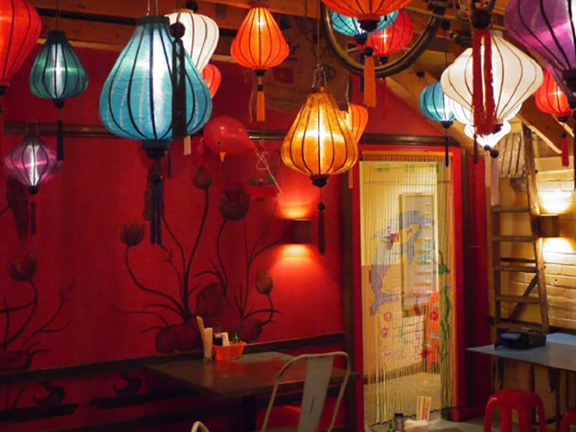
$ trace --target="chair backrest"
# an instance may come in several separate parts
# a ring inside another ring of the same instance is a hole
[[[308,355],[302,355],[289,360],[283,367],[277,376],[272,394],[268,406],[261,432],[265,432],[278,390],[280,384],[285,373],[295,364],[305,362],[306,364],[306,374],[303,392],[301,413],[297,432],[308,432],[317,431],[323,409],[332,373],[334,360],[339,357],[344,359],[346,365],[345,374],[342,381],[328,432],[333,430],[340,404],[348,382],[351,372],[349,357],[347,353],[343,352],[332,352],[332,353]]]
[[[195,422],[191,430],[191,432],[209,432],[208,428],[202,423],[202,422],[199,421]]]

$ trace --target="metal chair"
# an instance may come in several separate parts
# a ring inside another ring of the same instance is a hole
[[[191,432],[209,432],[208,428],[202,423],[202,422],[199,421],[195,422],[191,430]]]
[[[272,411],[279,387],[286,372],[296,363],[306,362],[306,371],[300,415],[298,427],[292,430],[299,432],[313,432],[317,430],[319,425],[332,373],[334,360],[339,357],[344,359],[346,364],[346,371],[338,395],[331,422],[327,432],[333,431],[339,407],[351,373],[350,363],[348,354],[344,352],[332,352],[332,353],[308,355],[302,355],[288,361],[283,367],[276,378],[274,388],[270,399],[261,430],[261,432],[266,432],[269,419]],[[279,429],[268,430],[272,432]],[[283,431],[288,429],[281,428]]]

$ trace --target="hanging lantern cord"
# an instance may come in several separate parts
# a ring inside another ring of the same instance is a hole
[[[442,124],[444,128],[445,132],[445,166],[448,167],[450,166],[450,159],[449,140],[448,129],[451,127],[452,123],[451,121],[443,121]]]
[[[36,203],[33,197],[38,193],[39,189],[37,186],[32,186],[28,188],[28,191],[32,198],[30,206],[30,235],[35,237],[37,230],[36,206]]]
[[[182,39],[185,34],[186,30],[184,25],[178,21],[170,26],[170,32],[174,39],[173,43],[172,76],[172,117],[173,139],[183,139],[187,134],[187,122],[186,115],[187,111],[186,102],[186,80],[185,57],[185,51]]]
[[[473,145],[474,149],[474,164],[477,164],[479,160],[479,155],[477,137],[477,133],[475,130],[474,135]]]
[[[327,79],[325,69],[323,65],[322,64],[318,64],[315,68],[313,74],[312,90],[317,90],[323,87],[327,87]]]
[[[163,178],[161,170],[161,158],[155,158],[154,163],[152,177],[152,190],[150,220],[150,226],[151,244],[156,245],[162,245],[162,219],[164,203],[163,200]]]
[[[62,110],[64,106],[64,100],[56,100],[54,103],[58,110],[57,133],[57,161],[64,161],[64,135],[62,115]]]

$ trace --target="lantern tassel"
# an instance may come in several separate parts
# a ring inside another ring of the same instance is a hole
[[[474,30],[473,41],[473,110],[474,124],[479,135],[488,135],[494,133],[495,123],[495,108],[493,84],[492,69],[492,60],[491,37],[489,30],[486,28],[478,28]],[[481,49],[484,45],[484,50]]]
[[[30,221],[30,232],[31,236],[35,236],[37,231],[36,212],[36,205],[35,201],[32,201],[31,204],[30,208],[31,212]]]
[[[372,108],[376,107],[376,89],[375,66],[372,48],[368,48],[365,50],[364,73],[364,103],[367,108]]]
[[[3,153],[4,131],[4,118],[3,107],[0,101],[0,174],[2,174],[4,165],[5,164],[1,163],[4,159]]]
[[[186,136],[184,139],[183,144],[184,150],[183,154],[186,156],[187,156],[191,155],[192,151],[191,142],[191,138],[190,136]]]
[[[59,161],[63,161],[64,159],[64,136],[62,116],[62,110],[60,109],[58,110],[57,133],[57,160]]]
[[[570,163],[569,161],[569,157],[568,140],[567,135],[565,132],[562,134],[561,141],[561,156],[562,166],[565,167],[569,167]]]
[[[499,177],[499,168],[498,161],[497,157],[491,157],[491,198],[491,202],[492,206],[496,206],[500,204],[500,200]]]
[[[154,161],[154,169],[152,181],[152,198],[150,220],[150,224],[151,244],[156,245],[162,245],[162,226],[163,204],[163,182],[160,158]]]
[[[324,255],[326,250],[325,239],[325,212],[324,214],[325,206],[321,200],[317,207],[319,211],[318,219],[319,223],[318,228],[318,250],[321,255]]]
[[[257,122],[266,122],[266,114],[265,97],[263,79],[263,75],[258,75],[257,94]]]
[[[477,135],[475,132],[474,137],[473,145],[474,147],[474,164],[477,164],[479,160],[478,144],[477,139]]]
[[[173,139],[182,139],[187,135],[186,83],[185,56],[185,51],[181,37],[175,36],[173,29],[172,33],[175,38],[173,44],[172,90],[172,117]],[[172,25],[171,30],[175,27]]]

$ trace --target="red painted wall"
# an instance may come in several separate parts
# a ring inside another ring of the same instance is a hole
[[[121,225],[131,221],[143,224],[144,194],[149,163],[136,142],[113,138],[66,138],[66,162],[58,174],[37,195],[38,234],[23,241],[18,237],[13,208],[0,216],[0,263],[11,263],[16,256],[34,253],[38,260],[33,280],[38,292],[38,309],[11,313],[9,334],[18,336],[0,350],[0,359],[12,356],[12,367],[36,369],[155,355],[159,352],[158,334],[168,327],[182,326],[182,319],[171,311],[146,306],[167,300],[138,288],[125,263],[126,248],[119,235]],[[274,286],[271,296],[276,313],[270,323],[268,312],[258,312],[243,320],[244,331],[262,341],[296,338],[342,331],[339,196],[339,178],[333,178],[323,192],[326,207],[327,255],[320,256],[313,245],[295,247],[284,243],[269,249],[256,260],[248,280],[249,291],[247,311],[269,310],[268,298],[255,289],[255,273],[262,271],[272,276]],[[249,212],[242,221],[227,223],[222,235],[220,252],[229,277],[229,295],[231,299],[246,285],[245,234],[250,249],[274,213],[271,228],[261,244],[274,241],[281,235],[289,218],[315,217],[319,193],[304,176],[282,168],[278,176],[282,192],[277,199],[251,200]],[[165,185],[166,220],[188,256],[197,238],[204,204],[204,192],[193,184],[196,158],[182,156],[180,143],[173,153],[173,175]],[[247,185],[256,165],[254,154],[228,159],[223,163],[213,154],[203,162],[212,175],[209,211],[192,274],[210,270],[218,255],[216,244],[223,219],[219,209],[222,193],[234,187]],[[166,250],[148,245],[147,238],[129,252],[131,267],[141,284],[178,298],[178,278],[169,260],[172,253],[174,266],[180,266],[179,249],[165,228]],[[64,122],[70,124],[99,125],[98,107],[101,88],[118,54],[80,48],[79,53],[89,73],[90,85],[85,95],[67,102],[64,112]],[[83,424],[120,414],[97,412],[87,402],[94,398],[114,396],[111,385],[119,383],[116,377],[61,382],[67,391],[66,402],[81,404],[75,417],[14,426],[12,430],[44,430],[48,425]],[[28,90],[28,75],[36,50],[21,69],[4,101],[5,121],[55,122],[58,115],[50,102],[34,98]],[[377,109],[370,121],[369,132],[403,134],[439,134],[428,123],[388,92],[383,112]],[[247,123],[248,100],[252,84],[237,65],[219,64],[223,74],[222,86],[215,99],[214,115],[229,114]],[[0,268],[0,292],[10,307],[26,304],[34,297],[31,282],[17,282],[3,264]],[[287,130],[295,115],[269,112],[266,128]],[[192,310],[197,303],[196,296],[215,280],[210,274],[193,279]],[[34,406],[33,397],[45,394],[46,390],[35,384],[25,392],[17,406]],[[6,172],[0,178],[0,212],[6,205]],[[5,137],[1,147],[4,155],[23,137]],[[6,314],[0,314],[0,332],[5,331]],[[54,137],[42,137],[51,148],[55,148]],[[266,150],[279,149],[279,143],[265,143]],[[6,402],[6,389],[1,389],[0,406]],[[58,313],[59,305],[65,297],[64,305]],[[139,407],[134,413],[146,411]],[[26,355],[39,350],[35,356]]]

